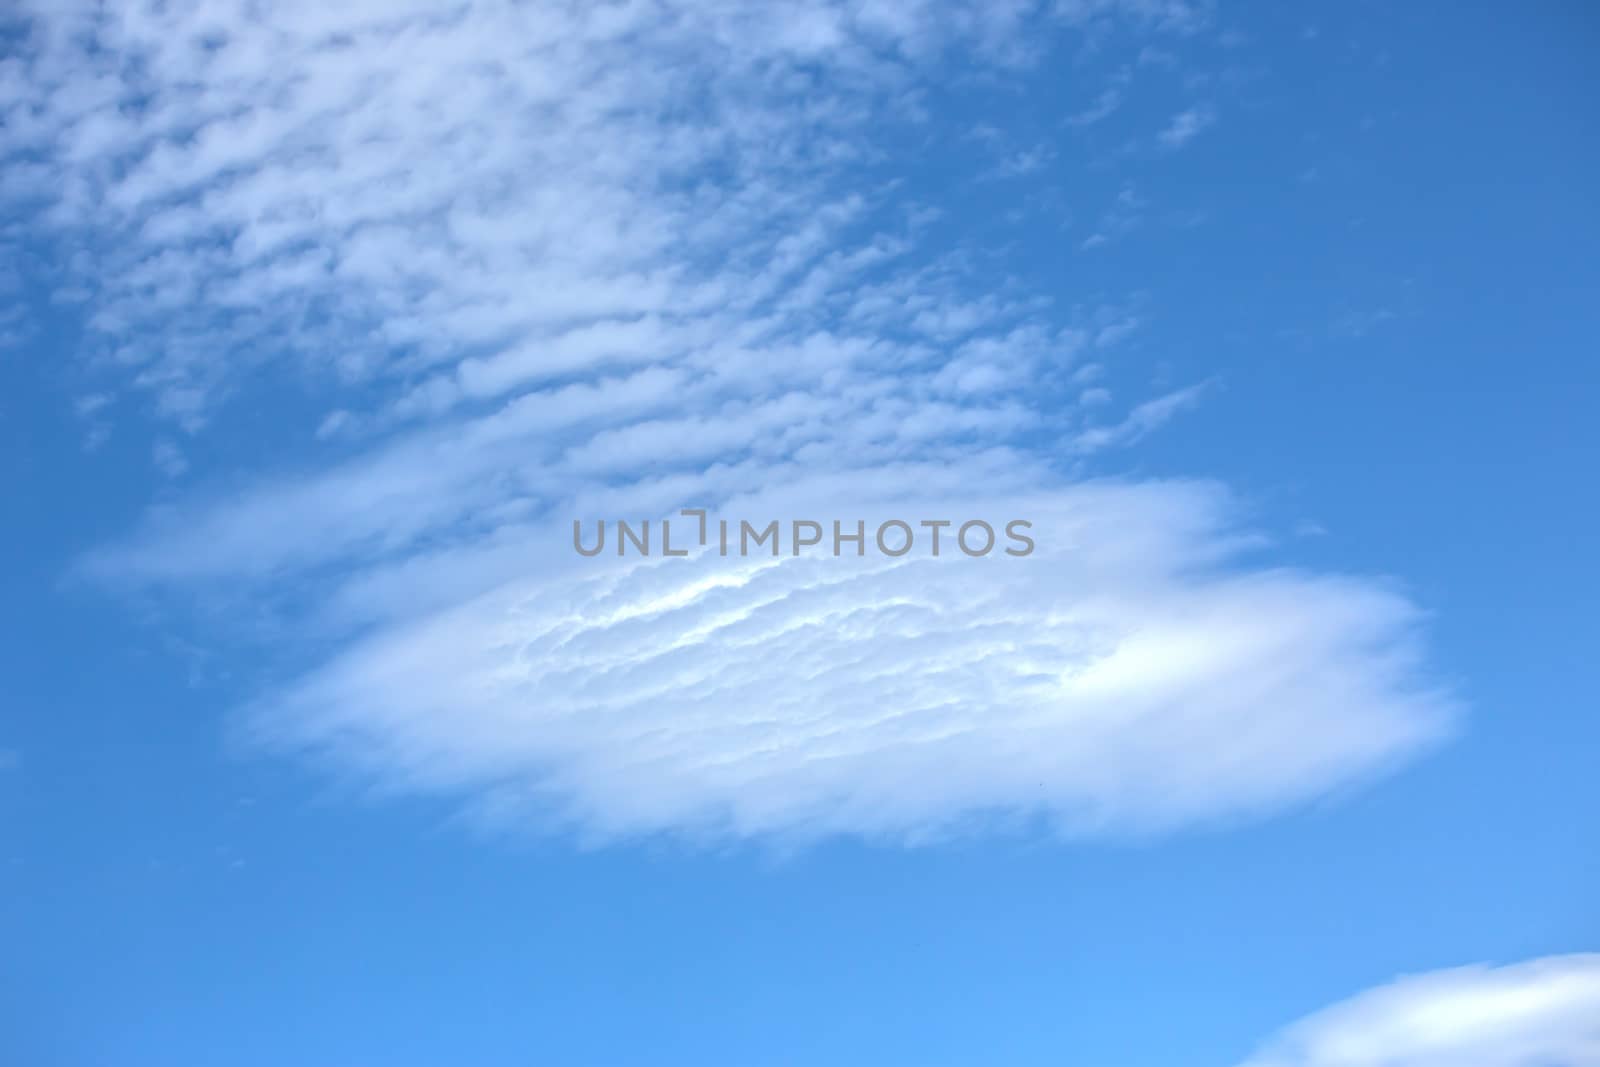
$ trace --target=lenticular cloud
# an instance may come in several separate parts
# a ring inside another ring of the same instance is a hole
[[[1050,494],[966,503],[978,513],[1028,515],[1039,547],[1031,557],[792,557],[584,560],[382,633],[255,712],[254,728],[276,742],[326,751],[401,786],[486,795],[489,811],[558,820],[598,838],[666,830],[713,836],[846,833],[922,837],[1000,815],[1042,818],[1068,833],[1151,829],[1282,806],[1379,767],[1438,737],[1449,722],[1449,702],[1415,681],[1414,611],[1401,599],[1368,583],[1241,566],[1236,556],[1250,544],[1228,528],[1226,499],[1203,485],[1070,486]],[[571,552],[568,528],[535,538],[541,550]]]

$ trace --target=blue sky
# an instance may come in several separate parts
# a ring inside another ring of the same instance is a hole
[[[0,1062],[36,1065],[824,1063],[1567,1067],[1600,1063],[1600,932],[1593,638],[1600,152],[1594,132],[1596,16],[1584,5],[1259,5],[1120,0],[841,4],[175,3],[22,0],[0,25],[0,648]],[[572,520],[661,519],[686,506],[749,519],[1029,519],[1039,546],[1030,558],[586,560],[571,551]]]

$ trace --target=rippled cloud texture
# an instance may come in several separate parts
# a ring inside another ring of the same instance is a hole
[[[179,483],[135,530],[84,560],[84,572],[117,586],[254,597],[325,638],[322,662],[264,692],[245,715],[252,737],[320,755],[402,788],[445,791],[494,812],[603,837],[660,831],[715,835],[859,833],[913,839],[995,817],[1039,817],[1069,833],[1158,828],[1274,809],[1386,768],[1448,732],[1452,707],[1425,674],[1414,606],[1383,582],[1268,567],[1238,505],[1216,484],[1097,479],[1094,464],[1204,402],[1207,381],[1176,382],[1130,398],[1107,385],[1145,313],[1134,294],[1052,292],[940,222],[961,189],[921,188],[909,159],[949,123],[937,105],[955,79],[980,88],[1069,58],[1113,36],[1158,44],[1210,33],[1207,8],[1169,0],[751,5],[720,3],[83,3],[24,0],[10,30],[30,43],[0,68],[6,196],[35,220],[8,241],[77,250],[55,280],[58,299],[83,305],[100,389],[81,398],[87,435],[119,432],[116,411],[150,409],[164,428],[152,463]],[[685,506],[776,518],[1029,518],[1040,550],[1029,559],[580,560],[569,550],[572,519],[661,517]],[[181,479],[266,385],[295,392],[282,458]],[[1229,121],[1225,107],[1188,92],[1125,150],[1170,157]],[[1037,168],[1040,154],[994,147],[996,130],[976,115],[962,134],[990,183]],[[1114,120],[1130,71],[1062,108],[1072,130]],[[1087,246],[1133,226],[1139,198],[1122,193]]]

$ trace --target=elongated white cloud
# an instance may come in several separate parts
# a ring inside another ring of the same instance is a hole
[[[1600,954],[1553,956],[1504,967],[1474,966],[1407,977],[1355,997],[1296,1023],[1244,1067],[1592,1067],[1600,1062]]]
[[[953,71],[997,79],[1026,71],[1079,31],[1197,34],[1204,9],[1172,0],[974,3],[505,2],[137,0],[124,4],[23,0],[20,57],[0,65],[7,197],[31,213],[30,238],[62,251],[58,299],[82,308],[95,371],[111,380],[86,410],[103,434],[131,395],[195,439],[159,452],[170,478],[198,480],[82,563],[97,580],[245,599],[282,633],[315,633],[322,664],[268,688],[248,716],[255,737],[362,769],[402,788],[437,790],[593,834],[930,834],[994,816],[1038,817],[1072,833],[1158,827],[1272,810],[1391,766],[1449,731],[1453,707],[1427,678],[1413,606],[1380,583],[1268,567],[1246,553],[1257,541],[1216,486],[1085,482],[1094,458],[1134,443],[1202,400],[1201,381],[1156,389],[1118,369],[1147,312],[1133,300],[1044,290],[972,239],[938,231],[943,213],[1018,149],[1001,145],[954,191],[911,191],[918,164],[890,145],[974,144],[926,105]],[[690,505],[757,519],[1029,519],[1040,547],[1029,559],[664,560],[636,568],[571,552],[570,520],[660,517]],[[244,464],[220,469],[204,442],[266,396],[271,417],[250,423],[263,444]],[[1096,83],[1064,115],[1103,98]]]
[[[271,741],[325,751],[406,786],[485,793],[493,810],[560,821],[601,837],[661,830],[734,834],[858,832],[903,837],[943,831],[992,814],[1036,816],[1068,832],[1141,830],[1274,808],[1373,770],[1438,738],[1449,723],[1449,701],[1415,685],[1414,611],[1398,598],[1361,583],[1282,571],[1238,572],[1226,501],[1206,486],[1103,484],[1024,495],[954,499],[906,494],[894,511],[866,517],[869,539],[882,517],[986,519],[1000,532],[1011,517],[1032,521],[1033,554],[1014,556],[963,556],[948,529],[935,559],[926,527],[914,552],[904,557],[828,555],[839,499],[838,489],[800,509],[828,531],[822,552],[793,557],[785,527],[779,558],[590,559],[503,583],[482,597],[387,630],[256,711],[255,727]],[[572,557],[569,529],[526,531],[525,552]],[[766,511],[743,509],[761,527]]]

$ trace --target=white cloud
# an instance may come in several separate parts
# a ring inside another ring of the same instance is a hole
[[[1067,118],[1068,125],[1079,126],[1089,126],[1099,123],[1115,112],[1122,103],[1122,90],[1115,85],[1102,92],[1091,106]]]
[[[1593,1067],[1600,1062],[1600,954],[1553,956],[1505,967],[1475,966],[1406,977],[1356,996],[1293,1025],[1244,1067]]]
[[[1090,453],[1109,447],[1132,444],[1152,433],[1181,412],[1196,405],[1205,390],[1205,385],[1196,385],[1171,392],[1138,405],[1121,421],[1113,425],[1089,427],[1079,432],[1072,441],[1072,446],[1077,452]],[[1104,391],[1092,390],[1084,398],[1094,395],[1091,404],[1100,402],[1100,395]]]
[[[972,247],[942,248],[928,234],[949,206],[911,200],[878,134],[925,131],[924,92],[946,59],[1003,72],[1035,62],[1036,29],[1119,20],[1147,32],[1199,32],[1204,10],[1169,0],[755,5],[669,2],[434,5],[421,0],[24,2],[33,38],[0,72],[4,149],[44,171],[25,183],[40,238],[84,249],[65,270],[105,373],[197,438],[255,383],[290,381],[309,401],[288,453],[299,457],[178,489],[135,530],[84,561],[97,578],[241,598],[317,635],[328,662],[263,694],[250,719],[259,737],[358,766],[400,787],[444,790],[595,833],[932,833],[995,813],[1036,814],[1071,832],[1158,827],[1272,810],[1390,766],[1448,731],[1452,705],[1426,679],[1411,605],[1378,582],[1283,571],[1238,553],[1254,542],[1214,487],[1073,483],[1084,457],[1147,435],[1200,396],[1195,386],[1112,410],[1104,363],[1139,321],[1107,298],[1082,303],[1001,273]],[[708,559],[637,568],[577,560],[566,544],[570,519],[656,516],[689,504],[762,518],[1023,516],[1041,524],[1038,558],[973,562],[791,561],[758,569]],[[1100,229],[1113,238],[1137,223],[1140,201],[1125,187]],[[202,448],[161,439],[156,460],[172,471]],[[1210,120],[1194,110],[1168,130],[1176,145]]]
[[[1203,105],[1196,105],[1176,114],[1158,136],[1158,141],[1163,148],[1174,150],[1182,147],[1214,123],[1216,119],[1215,110]]]
[[[970,560],[952,552],[947,531],[941,557],[634,560],[599,559],[573,567],[568,524],[523,530],[521,552],[542,560],[476,598],[386,629],[255,711],[256,736],[291,748],[320,752],[398,786],[478,795],[494,812],[551,821],[601,838],[662,830],[715,835],[858,833],[911,838],[958,828],[988,816],[1038,816],[1068,834],[1147,830],[1269,810],[1374,771],[1442,737],[1453,716],[1448,698],[1416,684],[1415,612],[1400,598],[1360,582],[1291,572],[1235,570],[1243,538],[1217,490],[1195,485],[1078,485],[1047,493],[955,497],[911,489],[920,479],[906,476],[891,511],[881,486],[836,481],[747,497],[724,514],[822,519],[892,516],[1034,522],[1035,556]]]

